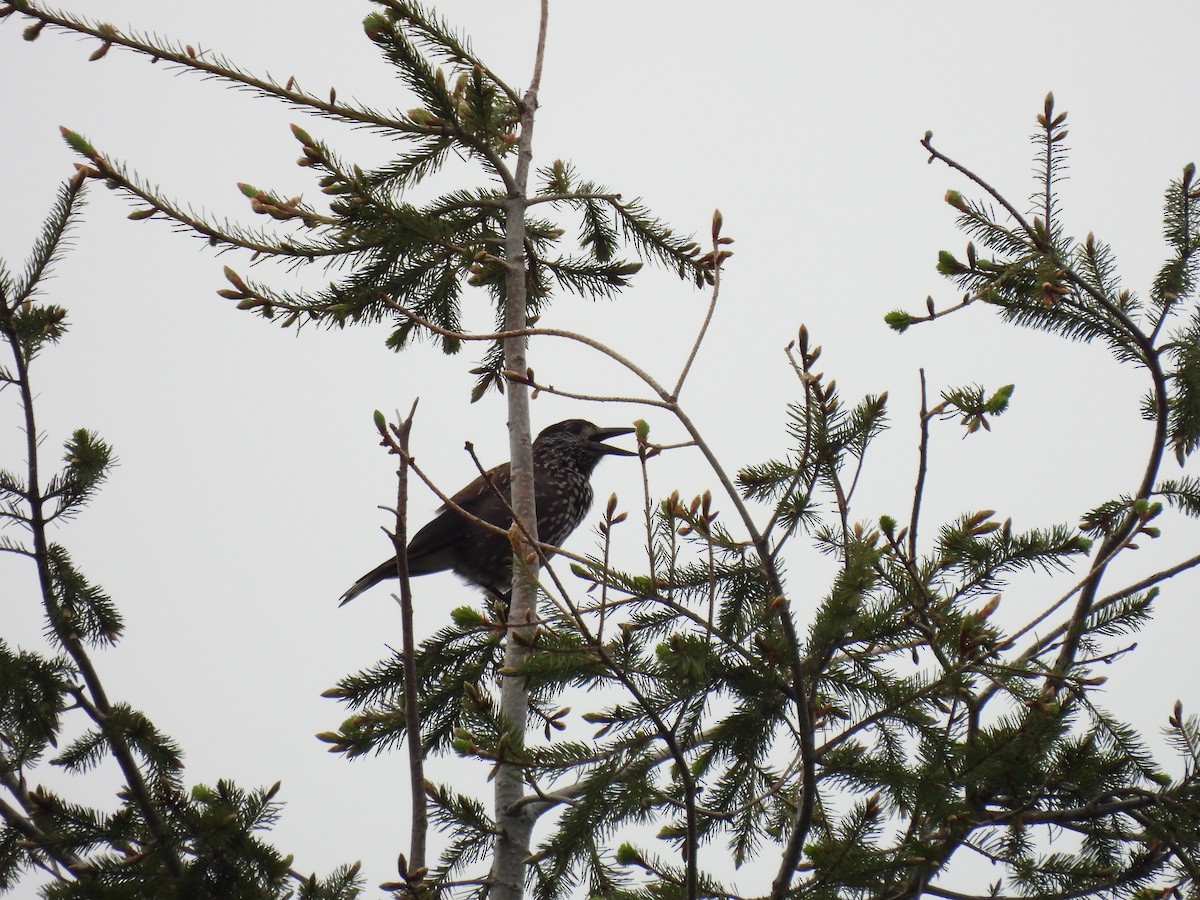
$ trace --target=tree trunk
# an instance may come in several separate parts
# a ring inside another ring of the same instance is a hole
[[[532,157],[532,138],[545,42],[548,1],[542,0],[538,47],[533,77],[522,102],[517,164],[506,207],[505,259],[507,264],[504,331],[518,331],[527,327],[527,296],[525,242],[528,174]],[[520,766],[501,763],[496,770],[494,790],[497,833],[491,876],[490,897],[499,900],[519,900],[523,895],[526,860],[530,854],[531,834],[535,819],[532,806],[519,804],[525,792]],[[537,534],[528,387],[509,381],[506,391],[509,421],[512,507],[525,532],[536,540]],[[528,566],[514,562],[504,666],[509,671],[519,668],[528,655],[527,642],[513,639],[515,635],[531,633],[536,604],[537,557]],[[508,730],[505,746],[516,750],[523,746],[528,713],[528,692],[523,678],[507,675],[502,677],[500,712]],[[524,336],[505,339],[505,368],[521,374],[527,370]]]

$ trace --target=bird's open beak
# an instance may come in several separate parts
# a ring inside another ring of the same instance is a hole
[[[633,433],[637,429],[630,427],[621,427],[619,428],[597,428],[594,433],[590,436],[589,440],[596,443],[600,451],[605,454],[634,456],[638,455],[636,451],[632,451],[600,443],[609,438]]]

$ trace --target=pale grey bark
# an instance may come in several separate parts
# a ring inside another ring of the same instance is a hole
[[[527,297],[525,243],[528,175],[532,158],[532,139],[545,43],[549,0],[542,0],[538,46],[533,76],[521,103],[518,157],[506,204],[506,304],[504,330],[511,332],[527,328]],[[495,772],[494,791],[497,834],[491,876],[490,897],[500,900],[518,900],[523,896],[526,860],[529,856],[534,816],[530,807],[521,803],[525,789],[520,767],[501,763]],[[511,505],[524,533],[537,540],[528,386],[510,381],[507,385],[511,471]],[[537,557],[527,565],[514,565],[504,670],[518,669],[528,653],[526,642],[512,639],[517,634],[530,631],[536,604]],[[523,745],[528,712],[528,692],[523,678],[505,674],[501,684],[500,713],[509,730],[508,739],[500,746],[516,749]],[[525,336],[505,339],[505,369],[522,374],[528,369]]]

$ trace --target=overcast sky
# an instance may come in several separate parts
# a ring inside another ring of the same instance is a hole
[[[970,441],[948,424],[935,434],[925,528],[970,509],[995,508],[1021,528],[1075,521],[1084,510],[1137,485],[1150,434],[1137,415],[1145,375],[1110,362],[1104,350],[1001,327],[983,307],[898,338],[881,323],[887,310],[957,299],[933,268],[938,249],[962,249],[943,191],[970,186],[927,158],[917,141],[929,128],[938,147],[982,174],[1023,208],[1033,187],[1029,135],[1048,89],[1070,115],[1071,178],[1061,188],[1067,229],[1112,243],[1127,285],[1143,294],[1163,258],[1160,199],[1168,181],[1200,153],[1200,124],[1193,105],[1195,2],[717,4],[610,0],[553,3],[534,163],[567,158],[586,176],[647,204],[682,231],[704,235],[716,206],[736,241],[715,323],[683,401],[731,469],[784,452],[784,405],[800,395],[782,350],[805,322],[847,398],[889,389],[894,427],[868,460],[855,517],[907,516],[916,461],[917,368],[925,366],[933,390],[964,383],[1017,384],[1011,412]],[[72,331],[34,370],[49,459],[74,427],[94,428],[114,445],[122,463],[92,507],[59,535],[88,575],[112,592],[128,619],[126,639],[98,661],[113,696],[139,706],[186,747],[189,782],[230,777],[249,787],[282,779],[286,808],[275,839],[308,872],[362,857],[371,884],[393,876],[396,850],[407,846],[402,757],[342,762],[311,737],[339,723],[344,710],[318,693],[399,644],[398,612],[382,588],[339,610],[338,594],[388,554],[379,505],[394,500],[393,465],[377,446],[370,414],[421,402],[412,444],[426,471],[451,492],[474,475],[464,439],[490,464],[507,457],[504,402],[496,394],[470,405],[472,347],[448,359],[427,343],[397,356],[383,347],[387,327],[285,333],[217,298],[224,263],[246,272],[246,255],[216,255],[158,221],[128,222],[126,202],[94,186],[75,250],[59,268],[48,299],[69,308]],[[57,132],[65,124],[172,195],[217,215],[258,226],[235,182],[320,200],[287,126],[296,121],[348,158],[377,164],[395,150],[384,141],[116,50],[88,64],[95,43],[48,31],[26,44],[18,15],[0,24],[0,257],[19,268],[73,156]],[[165,4],[149,0],[64,0],[63,8],[228,55],[245,68],[388,109],[415,106],[360,29],[371,4],[273,0]],[[660,272],[647,272],[614,303],[561,298],[542,323],[590,332],[672,381],[702,315],[706,296]],[[1110,706],[1154,732],[1178,696],[1195,706],[1195,579],[1169,589],[1137,655],[1111,671]],[[448,0],[436,6],[511,85],[526,85],[531,67],[537,4]],[[0,634],[12,644],[38,646],[41,624],[31,565],[0,557]],[[535,342],[529,355],[539,377],[564,388],[629,390],[618,374],[570,349]],[[617,426],[645,416],[660,440],[679,438],[679,428],[636,407],[595,408],[548,396],[533,404],[535,429],[574,415]],[[1114,586],[1195,551],[1195,530],[1185,521],[1112,575]],[[693,494],[714,484],[696,456],[678,453],[654,464],[655,494]],[[472,595],[448,575],[415,583],[423,635]],[[637,465],[608,459],[594,478],[598,497],[617,490],[626,509],[640,503]],[[1006,592],[1002,609],[1018,622],[1066,587],[1031,579]],[[16,396],[0,394],[0,467],[21,466]],[[787,561],[799,617],[826,589],[803,553]],[[467,296],[468,325],[485,330],[492,316],[483,294]],[[421,491],[412,500],[413,523],[424,522],[438,502]],[[587,528],[570,546],[591,550]],[[276,284],[305,283],[280,270]]]

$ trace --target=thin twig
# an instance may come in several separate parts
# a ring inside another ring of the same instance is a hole
[[[694,341],[688,356],[683,366],[671,395],[672,400],[678,399],[685,381],[698,354],[702,342],[712,320],[719,297],[722,267],[718,264],[714,264],[712,288],[705,316]],[[713,247],[714,259],[720,254],[719,244],[720,232],[720,221],[719,215],[714,217],[713,236],[714,243]]]
[[[385,440],[395,445],[400,461],[397,470],[396,526],[393,536],[400,590],[398,599],[401,612],[402,636],[402,656],[404,663],[404,697],[410,782],[411,822],[410,829],[410,850],[403,873],[406,878],[425,867],[428,827],[427,799],[423,764],[424,758],[417,679],[417,657],[414,622],[414,611],[407,554],[407,515],[409,438],[418,402],[415,398],[408,415],[399,425],[384,429]]]
[[[380,297],[384,305],[405,316],[415,323],[439,335],[465,341],[491,341],[543,336],[548,337],[557,337],[581,343],[608,357],[629,371],[663,399],[666,408],[672,408],[670,394],[648,373],[628,358],[587,335],[562,329],[548,328],[530,328],[522,327],[494,332],[480,332],[470,333],[451,330],[441,327],[390,298]],[[526,371],[522,370],[509,369],[513,371]]]
[[[526,374],[522,375],[507,371],[503,373],[508,381],[525,384],[534,390],[535,394],[546,393],[554,396],[594,403],[619,403],[655,407],[669,410],[671,407],[669,402],[646,397],[588,394],[569,391],[557,388],[552,385],[544,384]]]
[[[1018,223],[1023,231],[1032,239],[1035,233],[1033,229],[1027,221],[1008,200],[987,182],[972,171],[951,158],[946,156],[932,146],[932,134],[928,133],[920,142],[930,154],[930,161],[936,159],[962,174],[987,193],[1008,212],[1012,219]]]
[[[927,407],[927,389],[925,371],[923,367],[919,369],[921,404],[920,409],[920,432],[918,469],[908,536],[909,558],[915,560],[917,556],[917,540],[919,516],[928,464],[929,421],[930,419]]]

